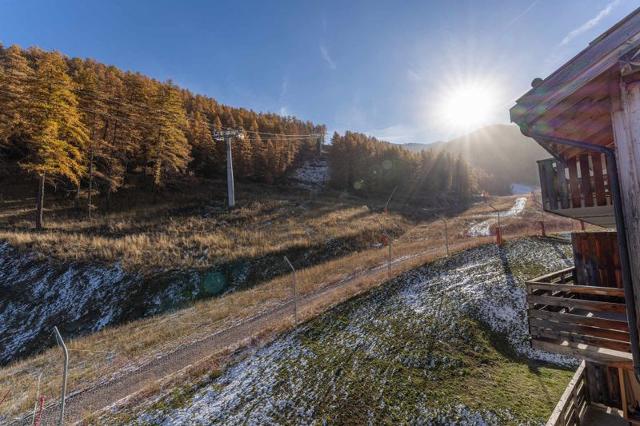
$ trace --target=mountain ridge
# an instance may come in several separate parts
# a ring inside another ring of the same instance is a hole
[[[406,143],[401,145],[407,150],[417,152],[424,150],[440,150],[456,155],[461,155],[473,168],[481,188],[493,193],[500,194],[511,193],[511,184],[523,184],[529,186],[539,186],[538,174],[536,161],[546,158],[550,155],[532,139],[523,135],[517,126],[505,124],[493,124],[479,129],[457,138],[446,141],[437,141],[431,144],[413,143]]]

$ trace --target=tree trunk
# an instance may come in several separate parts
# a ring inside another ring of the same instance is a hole
[[[79,182],[76,187],[76,192],[74,198],[74,207],[79,210],[80,208],[80,199],[81,187],[80,182]]]
[[[111,209],[111,188],[107,189],[106,200],[106,210],[109,212]]]
[[[36,230],[42,230],[44,226],[43,223],[43,207],[44,201],[45,179],[45,174],[43,173],[39,175],[38,194],[37,194],[36,217]]]
[[[93,176],[93,165],[94,157],[93,140],[91,140],[90,149],[89,175],[88,192],[88,217],[91,221],[92,209],[92,198]]]

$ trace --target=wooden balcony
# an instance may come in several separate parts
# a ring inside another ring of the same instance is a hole
[[[570,355],[591,361],[629,369],[631,362],[629,329],[626,317],[626,308],[623,289],[615,287],[580,285],[576,284],[575,268],[569,268],[539,277],[526,283],[528,308],[529,328],[533,347],[546,351]]]
[[[615,228],[615,220],[607,170],[606,157],[599,153],[586,153],[562,162],[556,159],[548,159],[538,161],[540,179],[542,194],[543,210],[608,228]]]

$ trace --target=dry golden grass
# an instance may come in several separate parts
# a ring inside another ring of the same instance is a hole
[[[25,216],[30,202],[5,202],[0,205],[0,240],[8,241],[14,247],[33,250],[44,257],[51,257],[65,261],[120,262],[128,269],[152,268],[206,268],[238,259],[251,259],[292,249],[304,249],[325,244],[332,239],[364,238],[370,240],[382,230],[388,230],[397,235],[409,227],[411,222],[397,214],[387,215],[372,211],[360,201],[330,197],[317,197],[312,200],[303,192],[264,194],[260,190],[253,192],[241,193],[239,207],[231,212],[208,202],[208,196],[196,193],[185,200],[184,195],[177,194],[165,202],[108,213],[95,214],[93,220],[79,219],[73,210],[69,210],[69,202],[52,203],[46,214],[46,231],[37,233]]]
[[[212,299],[198,302],[185,309],[108,328],[94,334],[68,342],[71,352],[69,387],[71,392],[89,387],[143,364],[151,359],[228,327],[238,322],[274,308],[291,298],[291,276],[284,275],[254,287]],[[373,273],[365,273],[371,269],[386,263],[388,252],[386,248],[371,248],[298,271],[298,295],[303,301],[299,312],[303,319],[309,318],[355,295],[382,284],[388,279],[386,267]],[[52,348],[39,355],[15,363],[0,370],[0,389],[13,389],[3,408],[14,415],[28,409],[34,401],[35,384],[38,374],[42,374],[42,394],[54,395],[59,387],[60,349]],[[396,276],[445,254],[444,221],[432,220],[418,224],[392,242],[392,258],[400,260],[391,267],[391,276]],[[322,217],[304,216],[307,223],[283,219],[277,226],[286,231],[288,227],[308,226],[340,229],[339,222],[348,217],[365,216],[365,229],[379,230],[385,225],[400,219],[393,215],[374,214],[351,207],[337,216],[330,211]],[[479,215],[486,212],[486,205],[479,204],[460,215],[447,219],[450,251],[456,251],[494,241],[493,237],[469,238],[465,232]],[[541,214],[529,202],[522,218],[509,218],[503,222],[503,235],[508,238],[541,233],[536,219]],[[566,219],[554,219],[553,224],[549,223],[548,232],[571,229],[576,226]],[[292,326],[290,322],[284,319],[268,327],[273,334]],[[495,201],[507,208],[511,206],[515,197],[506,197]],[[297,235],[302,240],[300,228],[289,230],[289,235]],[[323,288],[331,288],[319,296],[314,296]],[[248,215],[249,211],[239,210],[237,215]],[[334,285],[342,281],[349,281],[344,285]],[[259,334],[265,330],[254,330]]]

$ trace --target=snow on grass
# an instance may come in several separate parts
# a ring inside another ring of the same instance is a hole
[[[58,326],[65,338],[97,331],[111,324],[127,319],[132,312],[144,312],[152,314],[184,301],[183,290],[197,287],[198,283],[193,280],[164,279],[165,285],[159,285],[151,278],[125,272],[120,264],[108,265],[77,263],[66,263],[40,260],[29,254],[17,251],[5,242],[0,242],[0,338],[0,364],[10,362],[20,356],[35,352],[55,344],[52,333],[53,325]]]
[[[329,168],[327,160],[322,158],[318,158],[306,162],[300,167],[293,172],[292,178],[298,182],[299,186],[309,189],[317,188],[323,186],[329,177]]]
[[[251,354],[227,370],[223,375],[200,388],[194,386],[187,400],[167,401],[138,413],[132,423],[169,425],[192,424],[302,424],[367,422],[373,424],[384,422],[431,424],[499,424],[543,421],[544,414],[531,419],[515,416],[509,408],[473,409],[459,402],[460,394],[446,396],[448,392],[442,383],[454,384],[476,371],[484,371],[496,360],[486,350],[486,338],[470,324],[468,318],[475,318],[492,330],[503,335],[517,353],[533,359],[571,365],[573,360],[532,350],[528,345],[523,278],[568,266],[569,244],[560,241],[525,239],[500,248],[488,246],[473,249],[413,271],[402,278],[362,298],[351,300]],[[528,396],[533,400],[545,398],[536,391]],[[555,402],[552,398],[544,403],[550,412]],[[566,383],[556,383],[556,393],[560,394]],[[525,365],[523,374],[531,374]],[[538,385],[539,377],[531,380]]]
[[[470,227],[467,233],[471,237],[487,236],[491,235],[490,230],[491,226],[497,223],[498,213],[500,218],[513,217],[519,215],[524,209],[526,205],[527,199],[526,197],[518,197],[513,206],[508,210],[502,211],[490,214],[490,218],[475,224]]]
[[[491,245],[469,250],[424,272],[419,271],[403,292],[409,306],[419,312],[428,312],[438,308],[439,303],[447,303],[454,309],[473,316],[489,326],[492,330],[506,335],[516,351],[529,358],[564,365],[573,365],[573,359],[532,349],[529,344],[528,328],[526,314],[526,294],[522,282],[522,274],[518,277],[519,269],[531,265],[541,265],[548,271],[558,270],[570,266],[571,262],[567,245],[560,243],[550,243],[532,239],[528,239],[513,243],[509,243],[506,249]]]

